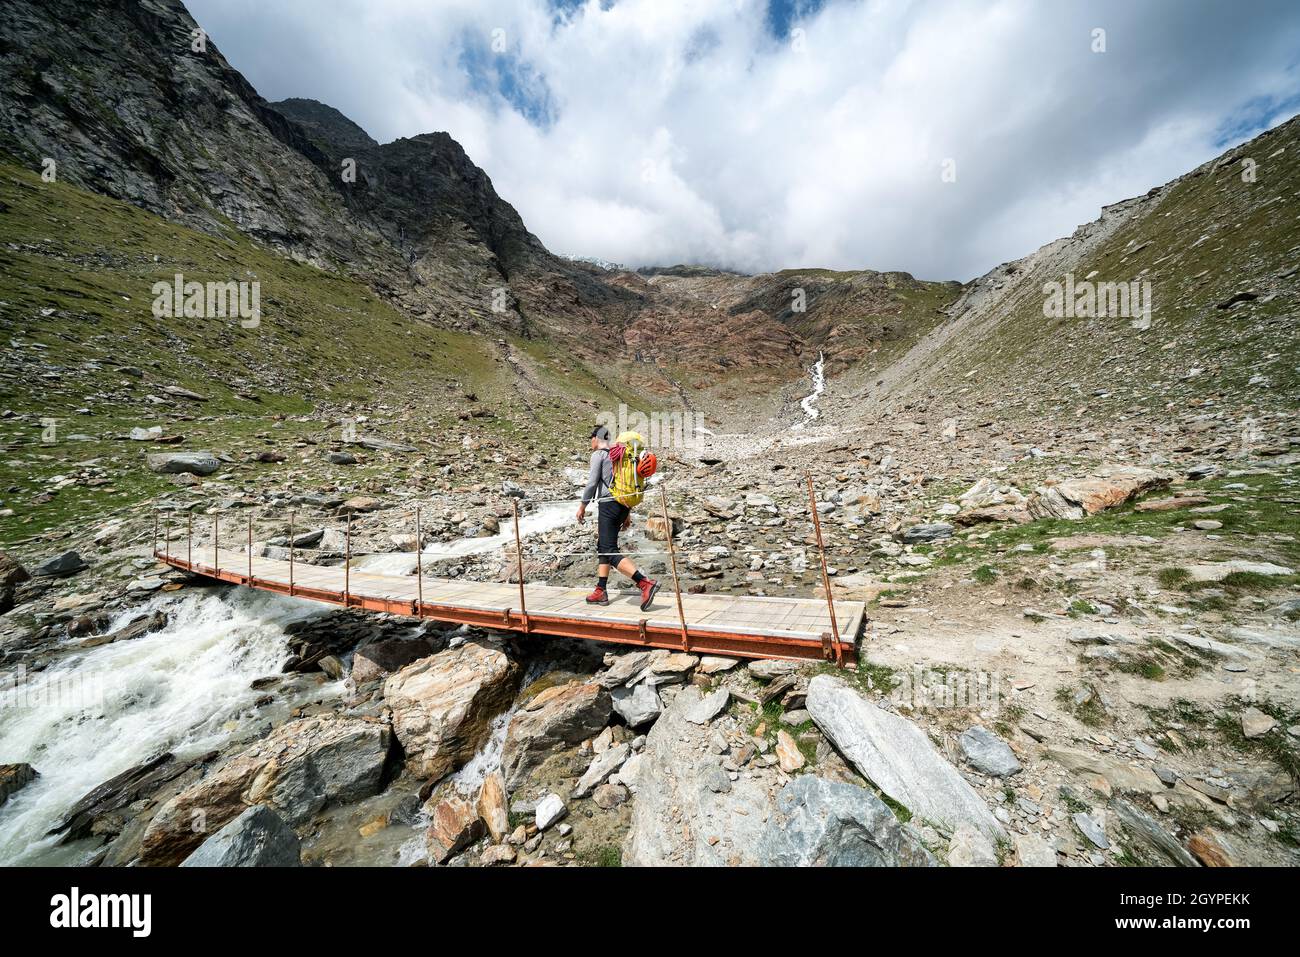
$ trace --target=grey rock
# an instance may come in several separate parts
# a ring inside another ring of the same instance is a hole
[[[57,556],[46,560],[31,571],[32,577],[65,577],[76,573],[87,567],[86,563],[76,551],[68,551]]]
[[[997,854],[991,841],[980,831],[968,824],[964,824],[956,828],[949,843],[948,854],[948,865],[954,867],[998,867]]]
[[[966,760],[977,770],[985,774],[1000,777],[1009,776],[1018,773],[1022,768],[1011,749],[1002,739],[992,732],[979,725],[975,725],[963,732],[959,739],[959,743]]]
[[[433,650],[428,641],[422,638],[393,638],[371,643],[358,648],[353,657],[352,668],[352,678],[357,685],[385,677],[400,670],[405,666],[432,654]]]
[[[638,728],[658,718],[662,711],[662,703],[655,688],[643,682],[630,688],[623,686],[614,687],[611,693],[613,710],[623,718],[630,728]]]
[[[1121,798],[1115,798],[1112,802],[1111,806],[1121,824],[1134,840],[1157,853],[1172,866],[1199,867],[1198,860],[1158,823],[1146,813]]]
[[[686,720],[696,724],[707,724],[724,711],[730,700],[730,692],[723,687],[703,697],[685,716]]]
[[[535,823],[539,831],[545,831],[567,815],[568,809],[561,797],[554,793],[549,793],[538,802],[535,811]]]
[[[928,523],[912,526],[903,532],[901,537],[904,544],[915,544],[945,539],[952,536],[955,527],[948,523]]]
[[[631,823],[624,846],[624,866],[757,865],[757,845],[774,809],[774,798],[757,775],[742,774],[725,793],[713,790],[706,783],[719,769],[717,758],[703,754],[711,729],[685,721],[685,713],[702,698],[698,689],[689,685],[679,692],[649,733],[636,777]]]
[[[1014,839],[1019,867],[1057,867],[1057,854],[1054,848],[1035,833],[1015,834]]]
[[[747,665],[747,669],[752,676],[760,680],[772,680],[783,676],[795,674],[799,667],[799,662],[777,659],[760,659],[751,662]]]
[[[623,765],[630,755],[630,746],[626,743],[622,743],[596,756],[574,789],[572,796],[576,798],[586,797],[599,785],[603,783]]]
[[[1005,839],[1004,830],[976,792],[936,750],[925,733],[912,722],[880,709],[841,680],[829,675],[817,675],[810,683],[806,706],[821,731],[858,770],[880,790],[924,820],[935,822],[951,830],[963,823],[970,823],[993,841]]]
[[[181,867],[292,867],[301,865],[301,849],[298,837],[277,813],[265,805],[258,804],[249,808],[207,840],[181,863]]]
[[[911,832],[904,829],[886,805],[868,790],[851,784],[830,781],[806,773],[795,778],[782,789],[776,800],[776,812],[765,827],[755,852],[760,864],[771,866],[847,866],[854,867],[933,866],[936,862]]]
[[[1106,849],[1110,846],[1103,826],[1085,812],[1077,812],[1072,817],[1073,822],[1083,836],[1100,849]]]
[[[205,476],[215,473],[220,467],[220,460],[209,452],[178,452],[150,453],[146,458],[148,469],[159,474],[177,474],[186,473]]]

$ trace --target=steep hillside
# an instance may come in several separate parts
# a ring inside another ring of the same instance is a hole
[[[10,509],[0,541],[9,542],[131,506],[172,487],[143,467],[143,450],[155,451],[153,444],[123,441],[132,428],[160,427],[164,435],[181,438],[181,448],[231,452],[261,446],[340,441],[343,418],[368,418],[361,431],[401,440],[435,457],[461,445],[470,421],[480,439],[547,454],[570,444],[599,407],[644,406],[644,399],[615,379],[607,382],[557,347],[515,336],[486,337],[429,326],[396,310],[359,281],[278,255],[228,226],[220,236],[189,229],[134,207],[63,183],[45,183],[33,172],[0,163],[0,331],[6,344],[0,364],[0,507]],[[191,282],[259,282],[262,316],[257,328],[246,328],[235,317],[192,319],[155,316],[153,283],[171,283],[178,272]],[[314,455],[303,478],[325,474],[329,463]]]
[[[1106,208],[1098,220],[1020,260],[1000,266],[968,285],[948,310],[951,319],[938,327],[876,384],[860,383],[857,398],[871,397],[882,416],[907,404],[932,404],[957,414],[1017,416],[1149,415],[1175,409],[1177,415],[1220,416],[1216,409],[1229,408],[1239,418],[1295,409],[1300,402],[1300,349],[1297,282],[1300,266],[1300,119],[1293,119],[1150,193]],[[1045,316],[1048,283],[1066,283],[1069,276],[1078,292],[1085,282],[1144,283],[1139,292],[1149,289],[1150,321],[1130,307],[1131,316]]]

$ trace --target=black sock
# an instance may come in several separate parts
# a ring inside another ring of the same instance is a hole
[[[644,579],[644,575],[638,570],[633,573],[632,579],[634,583],[639,585],[642,581]]]
[[[597,587],[603,590],[607,588],[607,576],[603,576],[598,578],[598,582]]]

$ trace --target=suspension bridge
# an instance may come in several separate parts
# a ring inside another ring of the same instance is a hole
[[[676,552],[665,498],[660,494],[672,574],[672,592],[663,587],[649,610],[641,612],[639,592],[611,589],[608,606],[586,604],[587,589],[526,582],[516,500],[512,498],[517,582],[483,582],[424,575],[424,555],[417,556],[414,575],[383,574],[353,567],[350,515],[344,532],[345,554],[341,565],[321,565],[295,560],[292,519],[287,560],[255,556],[250,517],[244,547],[222,547],[218,517],[214,516],[211,541],[195,542],[192,516],[183,537],[172,538],[170,524],[155,532],[154,556],[161,562],[191,574],[254,589],[362,611],[473,626],[534,636],[574,638],[719,656],[827,661],[842,666],[856,666],[856,641],[865,619],[865,603],[833,598],[812,482],[807,482],[821,565],[823,599],[682,593],[678,577]],[[421,541],[418,511],[416,543]]]

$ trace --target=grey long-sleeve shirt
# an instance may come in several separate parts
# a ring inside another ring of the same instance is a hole
[[[613,479],[613,467],[607,450],[600,449],[592,453],[590,461],[588,480],[582,492],[581,498],[584,505],[601,496],[602,491],[608,489]]]

